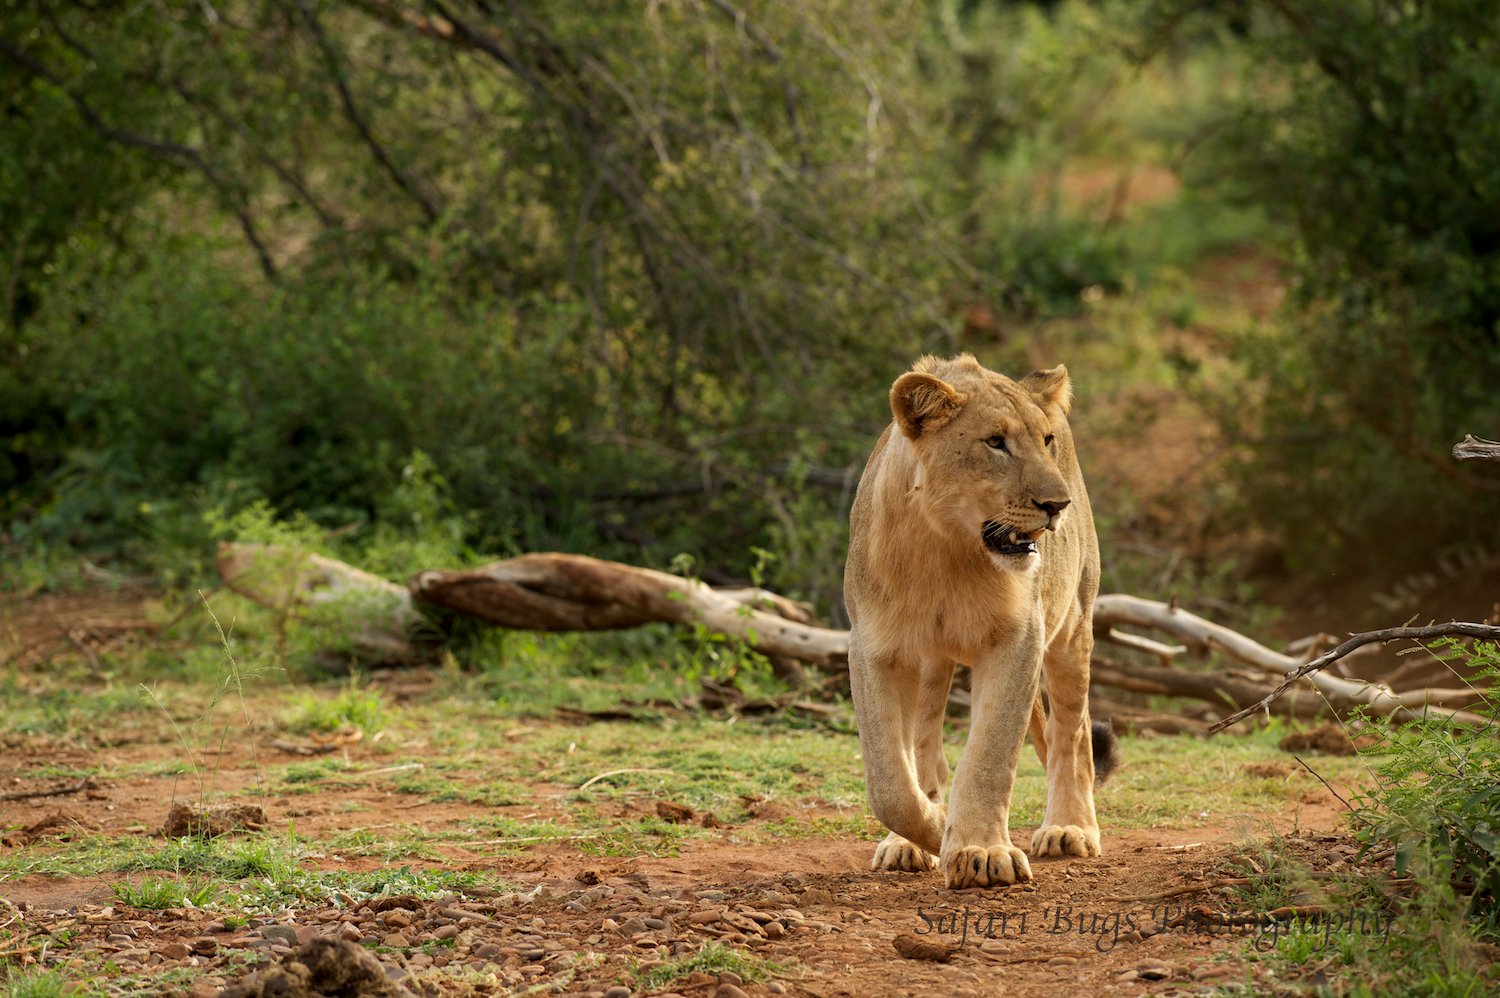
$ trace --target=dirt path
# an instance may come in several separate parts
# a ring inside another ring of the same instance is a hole
[[[467,896],[291,910],[235,927],[209,910],[133,910],[114,902],[112,888],[124,875],[79,878],[22,876],[6,881],[0,891],[13,906],[6,950],[19,962],[67,953],[60,967],[113,993],[210,996],[241,979],[265,984],[265,967],[320,934],[357,941],[414,995],[555,993],[605,995],[808,995],[1111,995],[1174,994],[1245,976],[1248,940],[1162,926],[1193,903],[1224,911],[1231,900],[1212,888],[1219,866],[1247,843],[1247,823],[1222,814],[1191,830],[1107,828],[1104,858],[1037,860],[1034,883],[995,890],[945,891],[938,874],[871,873],[867,865],[874,843],[850,833],[818,834],[815,822],[840,815],[812,806],[793,815],[774,805],[736,827],[680,843],[678,855],[600,856],[565,842],[516,843],[497,856],[494,843],[435,843],[440,858],[344,856],[325,849],[304,860],[306,867],[357,871],[403,866],[480,871],[515,886],[515,891],[478,890]],[[170,749],[161,745],[96,753],[53,750],[0,757],[0,779],[11,794],[77,786],[76,777],[35,775],[95,767],[151,774],[95,783],[78,793],[0,802],[0,823],[10,834],[54,815],[65,833],[147,837],[161,826],[169,801],[194,797],[197,788],[172,770]],[[564,820],[567,786],[537,783],[530,802],[494,808],[459,802],[433,803],[377,785],[349,785],[266,801],[272,827],[316,844],[355,829],[398,828],[421,834],[500,814],[531,821]],[[1326,803],[1289,800],[1284,812],[1259,817],[1310,859],[1311,864],[1338,862],[1337,813]],[[718,967],[736,964],[735,953],[766,969],[762,979],[720,982],[718,969],[655,979],[651,971],[695,957]],[[249,790],[258,772],[236,755],[220,761],[218,790]],[[595,804],[619,821],[656,813],[656,800],[644,795]],[[895,947],[899,938],[937,944],[947,962],[906,958]],[[1013,834],[1024,848],[1028,829]]]

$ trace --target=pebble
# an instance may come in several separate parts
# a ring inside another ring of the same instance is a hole
[[[690,924],[700,925],[716,923],[722,919],[724,914],[722,910],[718,909],[710,909],[702,911],[696,912],[689,916]]]
[[[777,940],[785,937],[786,933],[786,927],[779,921],[771,921],[764,925],[763,930],[768,939]]]
[[[604,992],[603,998],[630,998],[632,992],[630,988],[620,985],[613,985]]]
[[[637,917],[632,917],[618,927],[623,934],[629,935],[633,935],[647,930],[647,925],[645,921]]]
[[[741,976],[731,971],[725,971],[720,973],[718,979],[719,983],[731,985],[738,987],[744,983]]]
[[[1067,956],[1058,956],[1052,958],[1047,961],[1047,965],[1052,966],[1065,966],[1074,965],[1078,962],[1076,958]]]
[[[787,991],[786,987],[779,982],[771,981],[765,985],[767,992],[774,994],[785,994]]]
[[[664,930],[668,927],[665,920],[658,918],[645,918],[643,921],[646,928],[653,930]]]
[[[833,897],[828,891],[818,888],[810,888],[803,892],[799,899],[799,907],[806,907],[812,905],[829,905],[833,903]]]
[[[456,938],[460,931],[457,925],[450,924],[437,927],[432,934],[435,940],[443,940]]]
[[[716,998],[749,998],[748,994],[742,988],[730,983],[724,983],[719,985],[715,993]]]
[[[363,939],[364,935],[356,926],[349,922],[345,921],[339,928],[338,933],[339,937],[347,941],[356,943]]]
[[[394,948],[407,948],[410,944],[408,938],[403,934],[399,932],[393,932],[385,935],[382,939],[382,945]]]
[[[1128,983],[1137,980],[1140,976],[1139,971],[1133,970],[1127,970],[1117,975],[1115,979],[1117,983]]]
[[[179,941],[171,941],[160,947],[158,951],[164,958],[174,960],[182,960],[187,958],[191,952],[188,946]]]
[[[299,945],[297,929],[289,925],[269,925],[260,929],[260,935],[267,940],[279,941],[289,946],[295,946]]]
[[[472,955],[477,958],[484,959],[493,959],[501,956],[501,947],[495,943],[485,943],[474,949]]]
[[[217,940],[209,936],[204,936],[196,939],[190,944],[192,951],[196,954],[203,956],[214,956],[217,952],[219,947]]]

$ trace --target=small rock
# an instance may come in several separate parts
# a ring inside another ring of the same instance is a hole
[[[600,926],[601,931],[610,932],[618,931],[620,927],[619,923],[612,918],[605,918]]]
[[[803,892],[799,899],[799,907],[805,907],[813,905],[829,905],[833,903],[833,897],[828,891],[818,888],[810,888]]]
[[[620,931],[624,934],[629,935],[646,931],[648,927],[643,919],[636,917],[632,917],[619,927]]]
[[[786,928],[782,922],[773,920],[762,927],[767,939],[778,940],[786,937]]]
[[[766,989],[769,993],[776,994],[785,994],[787,991],[786,987],[779,982],[773,981],[766,984]]]
[[[397,929],[403,929],[412,925],[413,919],[403,911],[399,910],[394,910],[386,913],[385,918],[387,926]]]
[[[165,944],[158,949],[158,952],[167,959],[176,960],[182,960],[187,958],[191,953],[190,947],[179,941],[172,941]]]
[[[298,927],[296,931],[297,945],[304,945],[320,934],[318,926],[312,925]]]
[[[1137,980],[1141,975],[1135,970],[1127,970],[1117,975],[1115,979],[1117,983],[1128,983]]]
[[[1170,965],[1158,960],[1151,959],[1140,962],[1135,968],[1140,978],[1153,981],[1167,979],[1173,973]]]
[[[711,924],[719,921],[723,918],[724,912],[718,909],[709,909],[692,913],[689,917],[689,922],[696,925]]]
[[[646,928],[659,931],[667,929],[667,922],[658,918],[645,918],[643,921]]]
[[[501,947],[497,944],[492,942],[483,944],[473,950],[472,956],[482,959],[493,959],[501,956]]]
[[[718,979],[719,983],[732,985],[738,987],[744,983],[742,978],[738,974],[731,971],[725,971],[720,973]]]
[[[604,992],[604,998],[630,998],[631,992],[630,988],[620,985],[613,985]]]
[[[407,948],[410,944],[409,939],[403,934],[399,932],[387,933],[382,939],[382,945],[393,948]]]
[[[664,821],[674,824],[690,822],[694,819],[695,813],[693,809],[687,806],[659,800],[656,804],[657,815]]]
[[[687,984],[690,986],[696,986],[705,984],[718,983],[718,978],[701,971],[694,971],[687,977]]]
[[[1074,965],[1078,962],[1076,958],[1068,956],[1057,956],[1050,959],[1045,963],[1050,966],[1065,966]]]
[[[279,941],[289,946],[298,946],[299,942],[296,928],[290,925],[267,925],[260,930],[261,937],[267,940]]]
[[[201,956],[214,956],[218,950],[218,942],[213,937],[205,936],[194,940],[190,945],[192,952]]]
[[[347,921],[342,923],[338,931],[338,936],[341,938],[351,942],[358,942],[363,939],[363,934],[356,926]]]
[[[924,940],[911,933],[903,933],[892,939],[892,944],[901,956],[913,960],[922,960],[941,963],[948,963],[952,953],[947,946]]]
[[[382,968],[388,980],[395,982],[399,981],[408,976],[408,972],[404,968],[390,964],[381,964]]]
[[[216,998],[222,988],[208,980],[199,980],[187,991],[186,998]]]
[[[1134,930],[1120,935],[1120,941],[1128,943],[1138,943],[1143,941],[1144,937],[1139,930]]]
[[[721,983],[715,992],[716,998],[749,998],[748,994],[741,988],[735,984],[727,983]]]
[[[459,928],[455,925],[450,924],[437,927],[432,933],[435,939],[439,940],[454,939],[459,933]]]

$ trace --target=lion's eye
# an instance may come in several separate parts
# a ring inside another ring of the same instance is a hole
[[[1004,437],[997,435],[985,440],[986,445],[996,450],[1004,452],[1008,452]]]
[[[1044,439],[1044,444],[1049,447],[1053,444],[1055,437],[1049,434]]]

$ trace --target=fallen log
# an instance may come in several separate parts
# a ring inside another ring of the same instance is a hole
[[[1258,710],[1263,710],[1304,677],[1332,704],[1363,705],[1369,714],[1411,721],[1426,714],[1448,716],[1463,723],[1484,724],[1486,720],[1475,714],[1430,704],[1406,694],[1398,695],[1385,686],[1331,676],[1319,670],[1366,641],[1350,641],[1308,663],[1267,648],[1237,632],[1167,604],[1126,595],[1101,595],[1095,603],[1095,632],[1123,624],[1153,628],[1167,633],[1202,651],[1215,650],[1286,677],[1280,686],[1258,699],[1253,707],[1246,707],[1211,727],[1216,732]],[[1391,636],[1424,637],[1416,633]],[[1500,636],[1500,627],[1488,629]]]
[[[1182,697],[1204,701],[1227,713],[1263,699],[1274,687],[1268,683],[1258,683],[1236,676],[1219,673],[1139,666],[1121,661],[1094,657],[1090,667],[1090,684],[1141,693]],[[1352,700],[1337,697],[1326,700],[1311,690],[1304,690],[1305,695],[1276,701],[1274,713],[1283,717],[1310,718],[1329,711],[1346,712],[1356,706]]]
[[[1477,460],[1500,461],[1500,442],[1491,441],[1475,437],[1471,434],[1466,434],[1464,440],[1453,446],[1452,453],[1457,460]]]
[[[335,626],[357,656],[383,662],[411,662],[426,657],[420,636],[431,633],[432,627],[414,606],[406,588],[337,560],[275,545],[223,543],[217,549],[216,565],[227,588],[262,605],[301,615],[311,614]]]
[[[505,628],[554,631],[628,628],[651,622],[696,625],[740,638],[757,651],[836,669],[847,667],[848,631],[811,626],[761,608],[772,594],[728,595],[699,582],[652,570],[570,554],[536,552],[468,571],[426,571],[413,576],[407,587],[417,603],[450,609]]]

